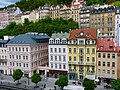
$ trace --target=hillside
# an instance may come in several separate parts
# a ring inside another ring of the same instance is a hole
[[[67,20],[63,20],[62,18],[58,19],[53,19],[53,20],[50,18],[45,19],[39,20],[40,21],[33,23],[35,22],[29,22],[27,18],[25,21],[26,22],[22,24],[18,24],[18,25],[14,22],[10,23],[5,29],[6,30],[0,30],[0,38],[1,38],[5,35],[13,36],[18,35],[24,33],[31,32],[46,33],[47,33],[50,37],[52,33],[57,32],[69,32],[70,29],[74,29],[78,28],[78,24],[71,19]]]

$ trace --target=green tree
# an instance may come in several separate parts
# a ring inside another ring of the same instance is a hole
[[[23,75],[23,71],[22,73],[21,69],[16,69],[13,73],[13,75],[12,76],[15,81],[18,80],[18,84],[19,82],[19,78],[20,80]]]
[[[55,83],[55,85],[57,85],[63,90],[64,86],[67,86],[68,84],[68,80],[67,76],[60,76],[59,78]]]
[[[120,1],[115,1],[114,4],[115,6],[120,7]]]
[[[89,5],[100,4],[101,5],[102,4],[102,0],[86,0],[86,4]]]
[[[41,81],[42,79],[38,73],[34,73],[32,77],[31,78],[33,83],[35,83],[37,87],[37,84],[37,83]]]
[[[95,89],[95,85],[94,81],[89,79],[85,78],[83,82],[83,86],[85,87],[85,90],[94,90]]]
[[[116,90],[120,90],[120,79],[115,80],[112,84],[112,88],[114,88]]]

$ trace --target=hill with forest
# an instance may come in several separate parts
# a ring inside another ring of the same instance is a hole
[[[29,32],[35,32],[42,33],[46,33],[50,36],[53,34],[51,33],[58,32],[68,32],[71,30],[69,29],[74,29],[78,28],[78,23],[77,23],[71,19],[67,20],[61,19],[63,18],[57,19],[53,19],[53,20],[50,18],[46,18],[48,19],[43,19],[36,22],[31,22],[27,19],[24,20],[26,21],[22,24],[17,24],[14,22],[10,23],[4,30],[0,30],[0,38],[4,38],[2,37],[6,35],[11,36],[15,36],[21,34],[23,34]]]

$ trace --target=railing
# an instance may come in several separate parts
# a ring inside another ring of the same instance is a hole
[[[77,70],[73,69],[69,69],[69,73],[77,73]]]
[[[77,62],[69,61],[68,64],[77,64]]]

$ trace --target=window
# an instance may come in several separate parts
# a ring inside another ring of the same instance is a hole
[[[13,60],[14,59],[14,55],[12,55]]]
[[[23,50],[24,53],[24,48],[22,48]]]
[[[98,53],[98,57],[101,58],[101,53]]]
[[[55,48],[55,52],[57,52],[57,48]]]
[[[66,65],[63,65],[63,69],[66,69]]]
[[[25,68],[25,64],[24,62],[24,66]]]
[[[79,52],[81,55],[85,52],[83,52],[83,48],[79,48]]]
[[[98,61],[98,66],[101,66],[101,61]]]
[[[12,66],[12,62],[10,62],[10,66]]]
[[[57,61],[57,56],[55,56],[55,61]]]
[[[28,60],[28,56],[26,56],[26,60]]]
[[[63,61],[66,61],[66,56],[63,56]]]
[[[19,51],[21,51],[21,48],[19,48]]]
[[[92,62],[95,62],[95,57],[92,57]]]
[[[106,70],[104,68],[102,73],[105,74],[106,72]]]
[[[98,68],[98,74],[102,73],[101,72],[100,68],[99,70]]]
[[[61,64],[59,64],[59,69],[61,69]]]
[[[104,52],[103,54],[103,58],[105,58],[106,57]]]
[[[76,56],[74,56],[74,61],[76,61]]]
[[[112,58],[115,58],[115,54],[112,54]]]
[[[20,68],[21,67],[21,63],[19,63]]]
[[[55,68],[57,68],[57,64],[55,64]]]
[[[72,52],[70,47],[69,49],[69,53],[71,53]]]
[[[115,62],[112,62],[112,67],[115,67]]]
[[[71,55],[70,57],[69,55],[69,61],[73,60],[72,59]]]
[[[107,67],[110,67],[110,62],[107,62]]]
[[[26,52],[28,52],[28,48],[26,48]]]
[[[16,59],[18,59],[18,55],[16,55]]]
[[[59,52],[61,52],[61,48],[59,48]]]
[[[53,64],[51,64],[51,68],[53,68]]]
[[[79,44],[82,44],[80,45],[84,44],[84,41],[83,40],[79,40]]]
[[[17,48],[16,46],[16,50],[17,52]]]
[[[105,66],[105,62],[103,62],[103,66]]]
[[[28,64],[26,64],[26,67],[28,67]]]
[[[19,59],[21,59],[21,56],[19,54]]]
[[[63,48],[63,52],[66,52],[65,48]]]
[[[90,60],[89,56],[88,58],[87,56],[87,62],[91,61]]]
[[[107,70],[107,74],[110,74],[110,70]]]
[[[17,65],[18,67],[18,62]]]
[[[61,56],[59,56],[59,61],[61,61]]]
[[[11,56],[10,54],[10,58],[11,60]]]
[[[110,54],[107,54],[107,58],[110,58]]]
[[[87,54],[91,53],[90,52],[89,48],[87,48]]]
[[[25,56],[23,56],[23,59],[25,59]]]
[[[95,48],[92,48],[92,54],[95,54]]]
[[[74,53],[76,53],[76,48],[74,48]]]
[[[113,70],[112,69],[112,74],[115,75],[115,71]]]
[[[53,56],[51,56],[51,61],[53,61]]]
[[[50,52],[53,52],[53,48],[50,48]]]

